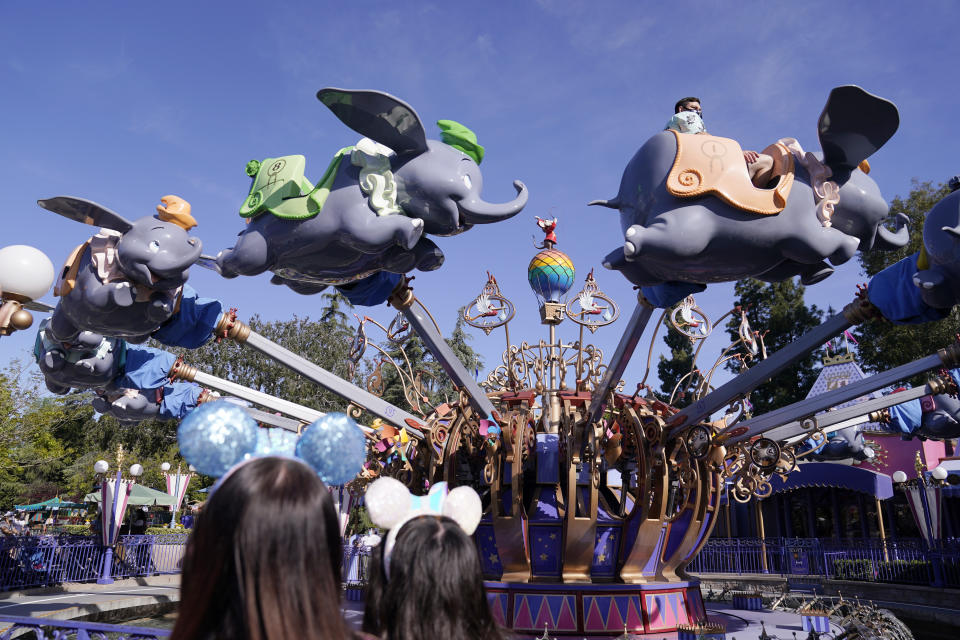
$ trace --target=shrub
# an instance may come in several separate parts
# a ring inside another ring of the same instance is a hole
[[[839,579],[852,580],[871,581],[875,580],[872,561],[865,559],[841,559],[835,561],[833,567],[833,577]]]
[[[82,525],[63,525],[59,526],[54,530],[57,532],[70,535],[92,536],[93,532],[90,526],[86,524]]]

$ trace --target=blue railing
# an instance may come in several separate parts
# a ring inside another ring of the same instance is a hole
[[[921,540],[900,539],[883,541],[878,539],[833,540],[769,538],[763,540],[752,538],[723,538],[709,540],[687,570],[696,574],[725,573],[741,575],[760,574],[815,576],[821,578],[956,587],[960,587],[960,548],[952,541],[946,541],[935,547],[929,547]]]
[[[0,640],[8,640],[15,637],[31,638],[38,640],[54,639],[59,640],[89,640],[93,638],[116,638],[116,640],[156,640],[169,637],[172,631],[159,629],[68,620],[56,620],[43,618],[0,616]]]
[[[49,586],[70,582],[94,581],[102,575],[104,550],[98,538],[79,536],[45,536],[9,536],[0,538],[0,591]],[[186,534],[120,536],[114,550],[111,571],[113,578],[137,577],[169,573],[179,573],[183,552],[187,538]]]

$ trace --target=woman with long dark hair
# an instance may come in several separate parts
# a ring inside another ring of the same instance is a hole
[[[337,515],[329,492],[314,470],[302,462],[289,458],[263,457],[239,465],[223,477],[198,518],[184,555],[178,618],[171,637],[175,640],[306,640],[310,639],[339,640],[352,638],[340,612],[340,569],[342,554]]]
[[[481,565],[476,547],[472,540],[454,520],[443,516],[426,515],[411,519],[401,527],[391,550],[386,540],[378,546],[372,559],[363,624],[363,630],[386,640],[434,640],[450,638],[461,640],[502,640],[503,636],[490,611],[483,584]]]

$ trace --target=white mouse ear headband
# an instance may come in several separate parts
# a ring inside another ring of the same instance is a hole
[[[384,544],[384,566],[385,572],[389,578],[389,558],[395,544],[397,535],[404,524],[413,518],[424,515],[446,516],[455,521],[468,536],[473,534],[480,522],[482,515],[482,504],[479,496],[471,487],[463,486],[450,490],[446,482],[434,484],[426,496],[412,496],[404,484],[393,478],[383,477],[372,483],[366,491],[365,500],[371,520],[376,525],[389,531]]]

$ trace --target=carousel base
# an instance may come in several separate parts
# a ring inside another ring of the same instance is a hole
[[[542,633],[545,627],[551,635],[568,635],[619,636],[626,631],[632,635],[675,631],[679,625],[688,624],[705,619],[706,615],[698,581],[646,584],[559,584],[509,583],[489,581],[485,583],[492,612],[501,625],[517,634]]]

